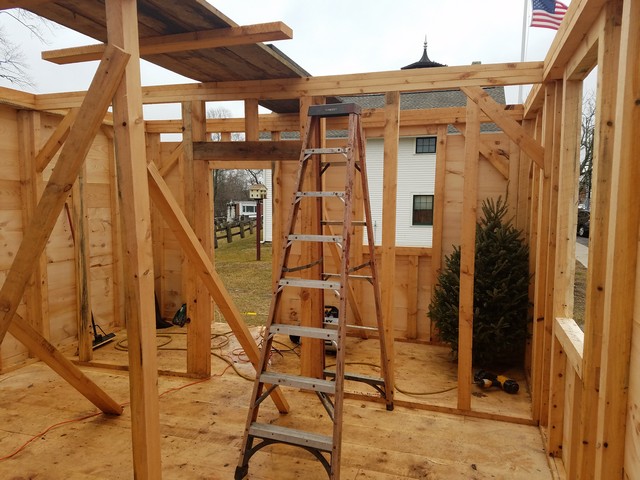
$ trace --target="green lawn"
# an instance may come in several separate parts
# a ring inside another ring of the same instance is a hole
[[[271,243],[261,244],[261,261],[256,261],[256,240],[254,231],[254,235],[248,235],[243,239],[234,236],[234,242],[227,244],[224,240],[219,242],[219,246],[215,251],[215,261],[216,269],[222,279],[234,302],[248,325],[262,325],[266,323],[272,295],[271,277],[272,267],[272,260]],[[216,310],[216,320],[223,320],[221,314]]]

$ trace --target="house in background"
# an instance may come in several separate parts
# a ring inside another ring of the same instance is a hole
[[[226,218],[227,222],[233,222],[231,221],[250,219],[255,219],[257,215],[256,200],[244,200],[242,201],[232,201],[227,203],[227,214]]]
[[[396,245],[410,247],[431,247],[432,243],[437,141],[436,134],[404,137],[399,138],[396,226]],[[366,144],[366,155],[372,218],[375,244],[382,245],[382,188],[384,145],[383,138],[368,138]],[[467,97],[461,90],[455,90],[401,93],[400,110],[416,110],[436,108],[463,107],[467,102]],[[354,102],[364,109],[384,109],[385,95],[375,94],[369,95],[339,97],[343,103]],[[272,241],[272,205],[268,199],[264,206],[264,241]],[[422,56],[419,61],[406,66],[401,69],[429,68],[447,66],[428,59],[426,41]],[[506,104],[504,86],[483,88],[498,104]],[[263,174],[268,190],[267,199],[272,198],[272,170],[265,170]],[[481,124],[481,133],[487,133],[500,131],[493,123]],[[337,138],[346,136],[346,131],[327,131],[327,138]],[[449,134],[455,135],[460,133],[450,125]]]

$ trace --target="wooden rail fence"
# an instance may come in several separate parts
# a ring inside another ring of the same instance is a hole
[[[226,239],[227,243],[233,243],[233,236],[240,236],[240,238],[244,238],[248,229],[249,234],[253,234],[256,223],[256,219],[248,219],[244,220],[229,222],[223,222],[215,221],[215,227],[214,244],[215,248],[218,248],[218,240]]]

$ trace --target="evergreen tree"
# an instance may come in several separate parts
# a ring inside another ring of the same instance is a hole
[[[522,238],[522,232],[516,229],[510,220],[505,222],[504,218],[508,211],[506,202],[499,198],[495,202],[491,199],[484,200],[482,207],[483,217],[477,225],[476,230],[473,337],[473,362],[484,365],[522,363],[527,331],[529,302],[528,297],[529,280],[528,263],[528,248]],[[460,248],[455,246],[452,254],[445,257],[445,269],[440,273],[428,314],[438,328],[440,338],[451,346],[453,353],[457,355],[458,347],[458,326],[460,271]]]

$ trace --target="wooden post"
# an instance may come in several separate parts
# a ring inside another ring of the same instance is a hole
[[[256,260],[260,262],[261,256],[260,249],[260,245],[262,225],[262,199],[256,200],[257,206],[256,237]]]
[[[545,158],[549,157],[550,167],[544,171],[550,174],[545,176],[545,182],[549,182],[549,208],[545,213],[548,223],[547,244],[546,287],[544,303],[544,321],[543,354],[542,358],[543,362],[541,392],[541,401],[540,420],[543,425],[548,425],[551,364],[551,352],[553,340],[552,334],[554,315],[554,290],[556,270],[556,251],[558,200],[559,164],[562,123],[562,102],[563,98],[561,81],[557,81],[549,87],[553,89],[553,102],[548,105],[550,108],[548,122],[545,122],[545,149]]]
[[[163,311],[164,303],[164,272],[165,268],[164,263],[164,224],[157,209],[151,212],[152,224],[154,267],[154,293],[161,312]],[[164,164],[161,152],[161,138],[159,133],[146,133],[147,155],[147,160],[154,163],[160,171],[164,170]],[[183,150],[181,146],[176,149]],[[177,155],[174,160],[177,162]]]
[[[213,198],[211,173],[206,162],[193,161],[193,142],[206,140],[206,110],[204,102],[183,102],[182,107],[184,130],[183,134],[184,178],[184,212],[200,242],[210,258],[213,259],[212,237],[213,225]],[[210,295],[195,272],[192,264],[187,259],[187,268],[184,272],[183,281],[188,312],[192,321],[187,325],[187,372],[203,378],[211,375],[211,352],[210,343],[213,308]]]
[[[93,358],[91,323],[92,315],[91,302],[90,267],[90,249],[88,215],[86,197],[86,163],[82,168],[72,190],[72,214],[68,218],[73,239],[75,256],[76,290],[77,321],[78,329],[78,357],[81,362],[88,362]]]
[[[475,264],[475,247],[478,195],[478,172],[480,129],[479,117],[480,111],[478,105],[469,99],[467,103],[467,116],[465,136],[465,152],[463,206],[461,241],[459,311],[458,362],[458,409],[465,410],[471,410],[472,360],[474,284]]]
[[[637,271],[640,218],[640,210],[637,206],[637,190],[640,183],[640,163],[637,156],[640,151],[640,84],[640,44],[636,33],[640,30],[640,3],[626,0],[623,4],[619,64],[616,77],[620,86],[617,92],[611,187],[611,200],[608,211],[603,215],[609,219],[603,332],[599,401],[597,420],[595,478],[622,478],[625,452],[626,421],[628,412],[628,395],[632,336],[639,293]]]
[[[137,2],[132,0],[105,0],[109,44],[118,45],[132,57],[126,68],[124,77],[113,99],[113,115],[122,221],[123,225],[127,332],[128,340],[134,476],[138,479],[158,479],[162,478],[161,467],[155,323],[149,319],[155,318],[153,260],[149,196],[147,182],[145,140],[139,65]]]
[[[253,365],[257,368],[259,360],[259,350],[247,326],[242,319],[241,315],[216,272],[211,261],[187,221],[172,195],[170,190],[153,164],[149,164],[148,169],[148,178],[150,193],[155,204],[174,234],[185,254],[193,264],[197,266],[195,270],[202,280]],[[281,389],[276,389],[271,392],[271,396],[278,409],[282,413],[287,413],[289,408]]]
[[[537,223],[536,265],[535,269],[533,342],[532,381],[532,389],[537,398],[533,412],[534,419],[538,420],[546,427],[548,412],[546,408],[548,400],[545,392],[549,377],[545,377],[545,371],[548,375],[548,358],[545,354],[545,345],[550,345],[550,338],[551,330],[547,330],[546,308],[547,292],[546,288],[549,251],[550,206],[552,193],[551,178],[553,144],[552,137],[555,106],[555,85],[547,85],[545,91],[545,103],[542,123],[544,124],[542,134],[545,147],[544,158],[544,168],[539,172],[540,188]]]
[[[246,99],[244,103],[245,121],[245,141],[259,141],[259,126],[258,103],[258,99]]]
[[[562,130],[558,178],[557,220],[556,235],[555,260],[552,306],[553,331],[552,335],[548,414],[548,441],[547,448],[550,455],[559,458],[569,449],[568,442],[563,442],[564,434],[564,416],[572,412],[575,417],[578,413],[566,405],[567,375],[566,355],[557,339],[557,324],[555,319],[559,317],[572,318],[575,271],[575,256],[577,201],[579,140],[580,136],[580,107],[582,83],[575,81],[565,81],[562,99],[561,123],[565,126]],[[578,437],[578,432],[571,432],[574,439]],[[575,381],[570,386],[574,387],[571,392],[575,394]]]
[[[40,113],[22,110],[18,110],[18,125],[20,161],[23,225],[28,225],[33,217],[43,186],[42,174],[38,172],[36,155],[39,143],[40,125]],[[34,328],[46,338],[50,338],[50,331],[47,287],[47,261],[46,254],[42,253],[34,266],[33,273],[27,284],[24,295],[24,300],[27,311],[27,319]]]
[[[437,284],[439,275],[442,267],[442,245],[444,222],[445,192],[446,162],[447,134],[447,125],[438,126],[437,137],[436,164],[434,195],[434,207],[433,220],[432,243],[431,267],[432,283],[432,292]],[[435,326],[430,324],[430,329],[429,340],[433,340],[435,333]]]
[[[603,327],[605,320],[605,290],[601,287],[605,285],[609,244],[609,216],[608,207],[611,202],[611,186],[614,146],[616,106],[615,101],[619,78],[611,73],[617,70],[620,49],[621,1],[610,1],[602,11],[605,18],[598,42],[598,88],[594,135],[594,154],[592,170],[592,199],[590,211],[589,252],[584,330],[583,383],[582,400],[580,412],[580,428],[577,446],[579,450],[577,469],[580,478],[590,478],[595,467],[597,423],[594,419],[594,414],[598,409],[601,364]],[[577,171],[574,175],[574,202],[571,211],[570,224],[573,249],[566,254],[575,259],[575,244],[577,209]],[[579,142],[581,132],[577,130],[574,142],[574,154],[572,166],[577,169],[579,152],[575,144]],[[574,114],[570,123],[565,122],[565,131],[571,125],[580,125],[581,116]],[[574,107],[580,111],[579,103]],[[570,297],[571,289],[565,297]]]
[[[301,350],[301,373],[306,376],[318,378],[323,378],[324,362],[324,341],[317,339],[303,338]],[[301,293],[301,319],[304,326],[321,328],[323,324],[324,310],[324,292],[319,289],[302,288]],[[302,234],[316,234],[320,232],[321,210],[321,198],[304,200],[300,207],[299,223]],[[319,156],[315,155],[306,168],[304,183],[306,191],[321,191],[320,162]],[[304,242],[301,246],[301,265],[311,264],[321,259],[323,255],[323,248],[321,242]],[[315,102],[309,97],[302,97],[300,101],[300,133],[301,139],[305,139],[309,105]],[[311,133],[309,147],[315,147],[324,145],[323,128],[319,128]],[[305,270],[306,278],[313,279],[320,278],[322,271],[322,265],[318,264]]]
[[[383,320],[385,327],[384,332],[387,350],[387,366],[389,377],[389,383],[386,387],[387,392],[393,392],[395,385],[394,353],[395,321],[396,243],[396,217],[399,137],[400,95],[398,91],[385,93],[384,122],[383,195],[382,245],[379,271],[382,272],[380,283]]]

